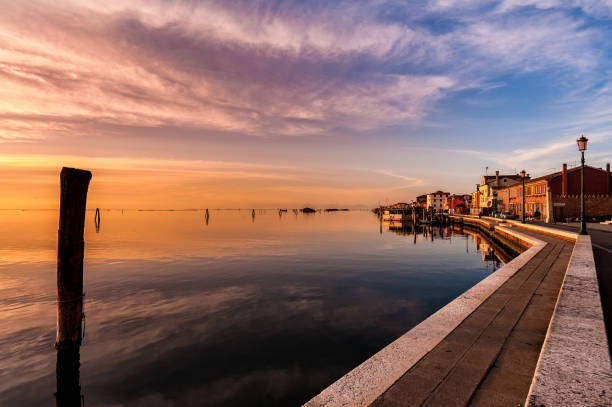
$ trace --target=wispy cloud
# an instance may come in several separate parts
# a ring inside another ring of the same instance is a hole
[[[321,3],[314,6],[291,2],[274,5],[264,2],[176,2],[146,1],[99,3],[76,1],[42,1],[5,3],[0,23],[0,75],[6,84],[0,87],[0,112],[13,120],[32,121],[37,117],[54,122],[67,133],[77,132],[83,120],[132,126],[187,126],[212,131],[257,135],[296,135],[329,134],[342,130],[360,132],[409,121],[421,120],[446,93],[470,86],[488,86],[495,75],[508,70],[530,71],[564,65],[587,69],[597,63],[590,44],[592,33],[582,28],[581,22],[564,15],[521,17],[500,17],[492,14],[482,22],[458,16],[459,25],[449,33],[439,34],[408,19],[402,22],[376,17],[395,3],[382,1],[374,4],[357,2]],[[451,7],[457,4],[438,2],[438,6]]]
[[[505,12],[522,7],[531,7],[539,9],[549,9],[553,8],[562,9],[579,9],[588,14],[599,17],[603,17],[612,15],[612,1],[606,0],[504,0],[499,3],[498,10],[500,12]]]
[[[446,76],[387,72],[375,69],[360,72],[351,66],[360,55],[376,60],[391,53],[394,47],[414,36],[407,26],[378,24],[368,19],[358,26],[350,25],[353,20],[346,10],[323,10],[311,19],[262,6],[246,6],[236,9],[213,2],[195,4],[179,1],[172,8],[156,2],[94,7],[90,3],[61,1],[8,4],[0,21],[4,33],[1,37],[0,74],[7,84],[0,89],[4,102],[0,102],[1,113],[23,120],[34,114],[75,128],[74,118],[136,126],[176,125],[257,135],[306,135],[332,131],[338,127],[366,131],[379,125],[421,117],[428,106],[441,96],[441,90],[451,87],[454,82]]]
[[[559,169],[563,162],[570,163],[578,159],[576,136],[564,136],[550,142],[507,151],[464,149],[455,149],[449,151],[478,158],[484,162],[492,164],[494,169],[508,170],[513,169],[519,171],[523,168],[533,175],[548,172],[553,168]],[[587,152],[588,163],[592,165],[601,165],[610,161],[611,157],[608,152]],[[591,146],[595,143],[604,143],[612,137],[612,132],[588,133]]]
[[[610,119],[610,28],[604,24],[594,24],[591,20],[608,18],[609,2],[543,0],[467,1],[445,0],[412,2],[343,0],[337,2],[181,0],[133,0],[121,2],[94,2],[83,0],[35,0],[26,2],[3,2],[0,17],[0,140],[5,156],[54,151],[59,159],[115,171],[120,164],[109,159],[125,160],[122,171],[197,173],[202,179],[190,178],[190,188],[197,190],[208,176],[226,180],[248,179],[259,188],[299,188],[307,196],[310,187],[357,191],[360,199],[371,199],[383,189],[405,192],[429,183],[416,163],[426,161],[422,156],[404,161],[395,150],[398,145],[411,146],[427,129],[439,135],[436,144],[455,143],[466,155],[512,167],[537,162],[545,155],[568,155],[574,137],[542,136],[535,148],[515,148],[510,154],[482,151],[477,141],[453,129],[467,100],[461,94],[503,93],[505,88],[524,93],[529,105],[529,85],[513,90],[514,82],[537,75],[559,92],[549,104],[572,112],[566,117],[547,118],[539,123],[569,135],[579,127],[590,133],[612,131]],[[386,150],[396,157],[395,165],[372,158],[356,164],[344,145],[376,139],[378,153]],[[320,175],[331,168],[312,150],[305,154],[294,140],[311,142],[323,153],[333,141],[337,159],[342,161],[342,177]],[[237,153],[237,139],[251,143],[286,143],[282,155],[263,154],[255,160],[251,151]],[[250,162],[287,161],[303,159],[298,168],[262,168]],[[359,173],[367,182],[359,186],[351,166],[389,169]],[[105,161],[90,160],[89,141],[94,141]],[[442,160],[438,173],[452,173],[450,160]],[[214,140],[225,147],[208,150],[204,140]],[[131,143],[116,143],[122,138],[139,139]],[[478,106],[490,103],[484,97]],[[200,163],[192,159],[205,156]]]

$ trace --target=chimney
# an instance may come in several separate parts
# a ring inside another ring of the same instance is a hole
[[[562,191],[561,195],[564,197],[568,196],[567,195],[567,165],[565,162],[562,166]]]
[[[496,185],[498,189],[500,187],[499,172],[497,169],[495,173],[496,177]]]
[[[607,163],[606,166],[607,181],[606,186],[606,193],[609,197],[610,193],[610,189],[612,181],[610,171],[610,163]]]

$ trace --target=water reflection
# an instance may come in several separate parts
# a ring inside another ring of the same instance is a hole
[[[85,283],[88,331],[79,355],[51,351],[56,319],[55,286],[57,215],[53,212],[0,214],[0,300],[0,392],[0,405],[48,405],[52,393],[86,396],[89,405],[156,406],[204,406],[299,405],[492,272],[482,260],[485,239],[466,229],[408,230],[384,226],[368,212],[339,212],[279,217],[275,211],[257,213],[257,222],[252,222],[253,211],[214,211],[215,221],[204,227],[200,212],[105,212],[105,228],[97,233],[90,221],[85,232]],[[491,245],[498,257],[498,247]]]
[[[513,242],[505,239],[499,236],[494,237],[485,233],[479,229],[468,225],[459,225],[433,226],[429,224],[422,225],[404,221],[397,221],[381,221],[381,232],[383,225],[387,231],[404,236],[411,235],[413,238],[413,245],[417,243],[416,234],[421,234],[432,242],[436,239],[451,241],[455,237],[464,237],[466,240],[466,253],[469,253],[467,239],[471,238],[484,263],[493,270],[510,261],[523,250]]]
[[[84,397],[81,393],[80,378],[80,345],[75,347],[59,348],[57,352],[56,374],[57,390],[55,396],[57,407],[81,407],[84,403]]]

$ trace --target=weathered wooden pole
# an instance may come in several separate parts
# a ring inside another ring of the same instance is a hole
[[[73,347],[59,348],[57,354],[56,374],[57,390],[55,394],[57,407],[82,407],[82,399],[80,381],[80,346],[71,346]]]
[[[88,171],[63,167],[60,176],[61,187],[60,206],[60,214],[58,236],[57,279],[57,300],[58,306],[56,348],[78,347],[81,343],[83,310],[83,281],[84,229],[86,202],[88,187],[92,174]]]

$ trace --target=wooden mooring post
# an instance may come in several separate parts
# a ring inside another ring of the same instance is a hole
[[[57,302],[58,303],[56,349],[79,346],[81,342],[82,332],[83,304],[83,281],[84,229],[86,202],[89,183],[92,176],[90,171],[63,167],[60,176],[61,187],[60,204],[60,214],[58,236],[57,278]]]
[[[92,172],[70,168],[62,168],[60,176],[61,189],[60,202],[60,214],[58,236],[57,287],[57,302],[58,306],[57,323],[57,333],[55,346],[57,350],[56,379],[57,390],[55,394],[57,407],[81,407],[83,400],[80,384],[80,348],[82,336],[83,304],[83,279],[84,229],[86,202],[88,187]],[[96,230],[99,230],[99,210],[95,211]]]

